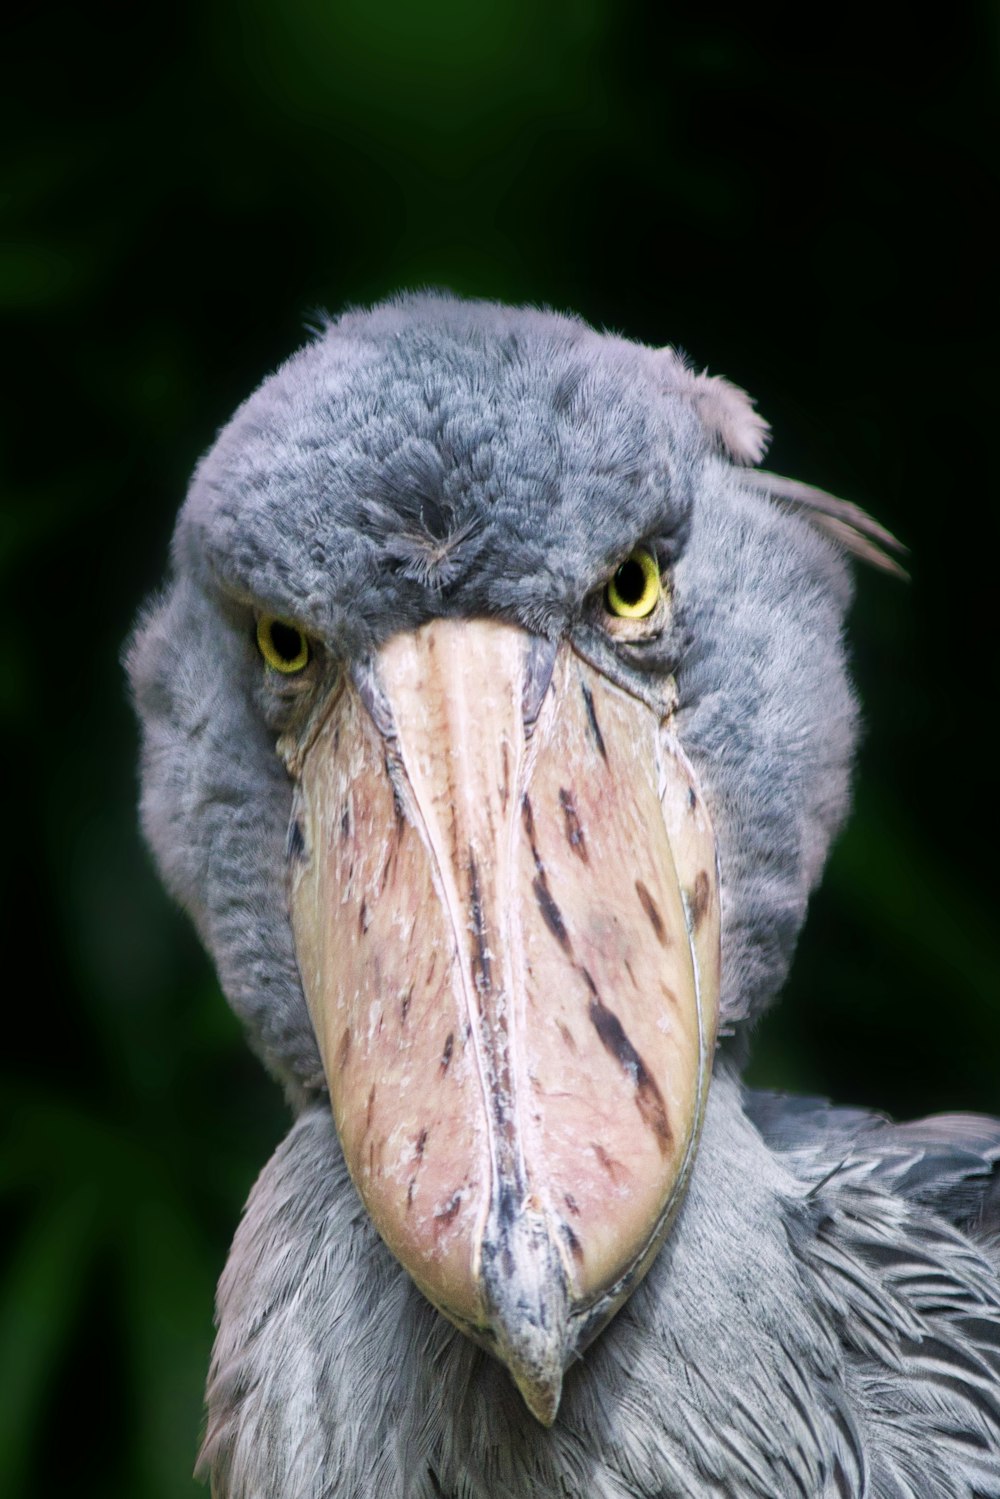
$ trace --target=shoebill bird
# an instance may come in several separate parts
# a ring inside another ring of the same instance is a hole
[[[892,539],[857,508],[758,468],[768,430],[744,393],[667,349],[648,348],[551,313],[420,294],[334,320],[248,398],[198,468],[175,532],[170,582],[139,623],[128,660],[144,736],[142,820],[168,888],[191,914],[254,1048],[285,1086],[296,1120],[253,1190],[222,1278],[201,1465],[219,1499],[485,1499],[740,1496],[859,1499],[1000,1496],[1000,1124],[966,1115],[895,1126],[877,1115],[745,1091],[739,1078],[748,1027],[778,991],[831,839],[845,815],[856,715],[842,638],[851,552],[891,567]]]

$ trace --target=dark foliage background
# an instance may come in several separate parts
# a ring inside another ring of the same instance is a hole
[[[784,1003],[758,1034],[754,1078],[908,1114],[955,1107],[1000,1111],[1000,1028],[993,904],[996,318],[996,11],[980,4],[939,9],[933,33],[872,6],[863,20],[809,10],[721,21],[716,7],[670,10],[597,0],[242,0],[179,1],[168,8],[34,5],[15,23],[1,105],[7,182],[0,293],[7,314],[0,553],[6,626],[0,633],[0,710],[7,749],[3,910],[8,917],[0,1258],[0,1487],[6,1495],[187,1496],[210,1342],[213,1287],[245,1194],[287,1122],[278,1093],[247,1054],[191,932],[162,896],[134,828],[135,735],[117,657],[137,605],[162,575],[173,515],[193,463],[239,399],[300,340],[309,313],[428,282],[501,299],[549,302],[653,343],[673,342],[751,390],[776,427],[771,465],[864,503],[911,545],[913,584],[862,576],[853,623],[856,672],[867,710],[855,815],[817,896]]]

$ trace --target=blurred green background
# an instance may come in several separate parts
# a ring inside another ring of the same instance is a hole
[[[135,735],[117,656],[137,606],[162,576],[173,517],[193,464],[238,400],[299,341],[310,314],[422,284],[562,307],[651,343],[672,342],[752,391],[776,429],[770,465],[866,504],[912,547],[912,584],[863,575],[853,621],[855,668],[867,714],[855,813],[816,899],[784,1002],[758,1033],[753,1078],[909,1114],[956,1107],[1000,1112],[1000,1019],[994,927],[996,412],[997,10],[987,5],[952,6],[926,35],[872,6],[863,22],[838,11],[758,15],[585,0],[201,2],[159,8],[32,5],[8,31],[0,294],[6,315],[1,560],[9,630],[0,631],[0,705],[8,750],[4,886],[10,1043],[3,1047],[2,1237],[0,1241],[0,1489],[6,1495],[189,1496],[215,1285],[247,1188],[287,1125],[281,1098],[248,1054],[191,932],[163,897],[135,830]]]

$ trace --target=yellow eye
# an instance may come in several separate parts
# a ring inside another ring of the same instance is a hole
[[[292,674],[303,670],[308,663],[310,654],[308,640],[296,626],[272,616],[261,616],[258,621],[256,634],[258,646],[268,666],[284,674]]]
[[[644,548],[636,548],[617,569],[605,588],[605,605],[609,612],[622,618],[641,619],[652,613],[661,595],[661,581],[658,563],[654,555]]]

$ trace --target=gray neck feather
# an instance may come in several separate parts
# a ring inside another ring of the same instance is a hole
[[[743,1115],[739,1083],[725,1071],[713,1083],[697,1165],[677,1225],[642,1286],[569,1375],[558,1421],[549,1432],[534,1423],[502,1368],[449,1326],[423,1299],[373,1231],[343,1165],[329,1110],[320,1104],[305,1111],[255,1186],[219,1288],[219,1331],[209,1389],[209,1424],[202,1460],[220,1499],[368,1499],[369,1495],[485,1499],[586,1495],[590,1499],[692,1495],[803,1496],[1000,1495],[996,1414],[968,1370],[975,1353],[958,1323],[999,1313],[995,1276],[965,1240],[922,1210],[848,1177],[812,1184],[792,1176]],[[950,1293],[954,1305],[944,1334],[933,1319]]]

